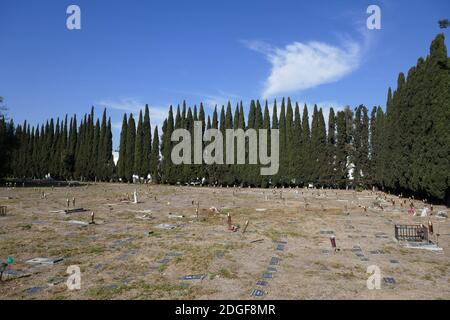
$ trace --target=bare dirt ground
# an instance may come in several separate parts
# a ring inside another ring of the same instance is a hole
[[[428,223],[428,218],[412,217],[400,203],[400,198],[387,195],[386,199],[396,199],[395,206],[382,196],[383,211],[373,204],[378,196],[371,192],[293,189],[276,190],[163,186],[141,186],[117,184],[98,184],[80,187],[0,189],[0,205],[7,205],[7,217],[0,217],[0,262],[4,262],[9,256],[14,258],[9,273],[0,284],[0,299],[450,299],[450,225],[448,219],[432,217],[435,233],[439,232],[440,253],[402,247],[394,240],[394,224]],[[396,283],[382,285],[380,290],[368,290],[366,284],[369,275],[366,268],[371,265],[378,265],[383,277],[393,277]],[[72,291],[67,288],[67,267],[75,264],[81,268],[81,289]],[[66,199],[76,197],[76,205],[89,211],[69,214],[49,212],[67,208]],[[35,257],[64,258],[62,262],[52,265],[36,266],[25,262]],[[93,210],[97,224],[85,226],[68,224],[69,219],[89,222]],[[131,197],[136,188],[139,195],[139,204],[120,202],[127,194]],[[228,231],[227,213],[232,216],[232,223],[241,227],[237,232]],[[340,252],[333,252],[329,238],[333,230]],[[156,228],[161,223],[175,224],[177,228],[170,230]],[[204,275],[203,280],[182,280],[186,275]],[[250,296],[255,288],[265,293],[260,297]],[[199,219],[196,218],[196,201],[199,201]],[[416,200],[415,205],[420,210],[425,204]],[[247,219],[250,223],[244,235],[242,231]],[[449,209],[435,205],[434,212]],[[211,207],[216,207],[221,213],[209,212]],[[41,199],[42,192],[48,194],[47,199]]]

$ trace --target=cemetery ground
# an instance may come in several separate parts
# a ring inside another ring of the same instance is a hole
[[[92,184],[78,187],[32,187],[0,188],[0,205],[7,206],[7,215],[0,217],[0,262],[12,257],[15,261],[7,267],[0,285],[0,299],[450,299],[450,225],[448,219],[431,216],[435,234],[439,233],[438,245],[444,249],[439,252],[407,248],[394,241],[394,224],[428,224],[428,218],[414,217],[408,213],[400,198],[380,193],[330,190],[209,188],[149,185]],[[81,289],[70,291],[67,286],[67,267],[77,264],[81,271]],[[368,290],[366,283],[369,275],[366,268],[371,265],[377,265],[381,271],[381,290]],[[84,212],[65,213],[68,198],[72,210],[74,197],[76,201],[75,208],[85,208]],[[30,259],[39,258],[56,259],[46,263],[30,263]],[[332,250],[330,240],[334,234],[339,251]],[[228,213],[233,226],[239,227],[235,233],[228,229]],[[447,207],[435,206],[433,212],[444,211],[448,213]],[[135,189],[138,195],[138,204],[132,203]],[[420,211],[424,204],[415,200],[415,206]],[[90,224],[92,211],[95,215],[95,224]],[[246,220],[249,224],[244,233]]]

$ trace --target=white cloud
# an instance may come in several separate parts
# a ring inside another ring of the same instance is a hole
[[[137,113],[146,106],[145,105],[145,104],[134,98],[125,98],[117,100],[109,99],[102,100],[96,103],[99,105],[112,109],[124,111],[128,112]]]
[[[233,107],[235,107],[237,102],[244,100],[244,98],[236,94],[219,90],[213,93],[208,93],[192,91],[180,90],[170,90],[171,92],[184,95],[190,97],[195,97],[195,101],[199,101],[203,103],[205,109],[213,109],[217,105],[218,108],[221,108],[222,105],[226,107],[229,100]],[[185,99],[189,106],[189,99]],[[196,105],[199,107],[199,104]]]
[[[360,62],[363,49],[359,43],[351,40],[344,40],[340,47],[334,46],[321,42],[314,41],[307,43],[295,42],[290,44],[283,48],[274,47],[266,43],[258,41],[244,41],[245,45],[250,49],[263,54],[270,63],[272,67],[269,77],[266,79],[262,95],[265,98],[272,97],[278,94],[283,93],[306,90],[326,83],[330,83],[338,80],[349,74],[358,68]]]
[[[102,100],[97,103],[97,105],[108,108],[116,110],[124,111],[128,113],[133,113],[135,118],[139,115],[140,110],[144,111],[146,103],[134,98],[125,98],[117,100],[109,99]],[[161,130],[161,126],[168,114],[169,107],[153,106],[149,104],[150,117],[152,126],[158,125],[159,130]],[[120,129],[123,122],[116,122],[111,125],[116,129]]]

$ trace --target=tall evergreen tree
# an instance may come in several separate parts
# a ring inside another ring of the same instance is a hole
[[[301,149],[302,157],[302,177],[303,183],[307,183],[311,182],[312,174],[312,159],[310,151],[311,147],[311,136],[309,118],[308,109],[306,103],[303,108],[302,123],[302,151]]]
[[[147,177],[148,174],[152,172],[151,156],[152,150],[152,128],[150,124],[150,111],[148,105],[145,106],[143,129],[142,154],[142,158],[141,173],[143,177]]]
[[[124,114],[122,125],[120,140],[119,156],[118,165],[118,174],[121,179],[125,181],[126,181],[127,175],[126,165],[127,163],[127,145],[128,127],[128,123],[127,116],[128,115]]]
[[[132,181],[132,178],[135,173],[134,168],[135,153],[136,145],[136,127],[134,118],[132,113],[130,115],[128,121],[127,134],[126,151],[125,162],[126,160],[125,167],[125,176],[127,181]]]
[[[153,141],[150,160],[152,181],[155,183],[159,183],[160,181],[159,167],[160,159],[160,146],[159,141],[158,126],[156,126],[154,132],[153,137]]]
[[[133,172],[139,176],[140,177],[145,178],[146,174],[146,173],[143,169],[143,165],[144,155],[143,151],[144,145],[144,139],[143,120],[143,116],[142,111],[140,111],[135,140],[134,161],[134,168]]]
[[[327,181],[329,181],[329,185],[336,188],[336,179],[337,181],[336,172],[337,171],[336,164],[336,143],[337,139],[336,134],[336,116],[333,108],[331,106],[329,113],[328,123],[327,138],[327,147],[328,155],[327,153],[328,161],[327,165],[328,169]]]

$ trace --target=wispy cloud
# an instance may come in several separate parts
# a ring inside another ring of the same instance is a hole
[[[135,117],[138,115],[141,110],[144,110],[146,103],[139,100],[135,98],[125,98],[121,99],[105,99],[100,101],[96,103],[97,105],[111,109],[122,111],[129,113],[133,113]],[[167,116],[169,107],[158,106],[154,106],[148,102],[149,107],[150,115],[152,126],[158,125],[159,129],[161,129],[162,124]],[[116,122],[111,125],[116,129],[120,129],[122,124],[121,122]]]
[[[128,112],[136,113],[138,112],[145,107],[145,104],[138,100],[134,98],[124,98],[120,99],[105,99],[98,102],[97,101],[97,105],[103,106],[112,109]]]
[[[245,100],[245,98],[234,93],[226,92],[222,90],[218,90],[212,93],[208,93],[195,91],[181,90],[175,90],[171,89],[167,91],[178,94],[181,94],[187,97],[193,98],[194,102],[198,106],[201,101],[205,108],[212,109],[217,105],[219,108],[223,105],[226,106],[229,100],[234,107],[238,101]],[[192,100],[190,101],[186,100],[188,105],[192,105]]]
[[[267,43],[259,41],[243,41],[247,48],[251,49],[264,55],[271,65],[271,71],[269,77],[266,79],[262,93],[263,98],[272,97],[276,95],[291,92],[296,92],[316,87],[323,84],[334,82],[349,74],[358,68],[365,45],[349,39],[344,39],[339,46],[334,46],[323,42],[313,41],[306,43],[294,42],[282,48],[275,47]]]

